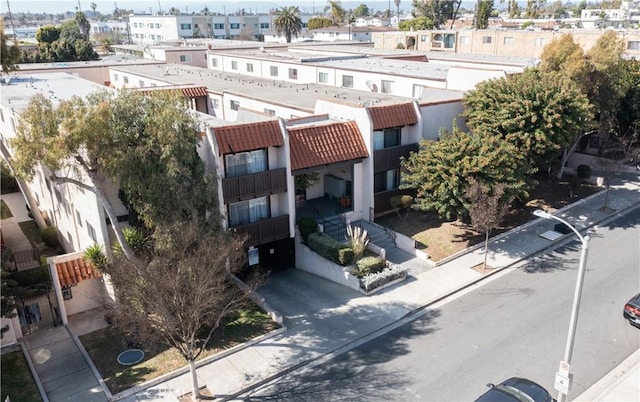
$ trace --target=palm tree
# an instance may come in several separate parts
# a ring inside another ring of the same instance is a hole
[[[396,17],[397,15],[399,19],[400,11],[400,5],[401,1],[399,0],[394,0],[395,5],[396,5],[397,10]]]
[[[276,16],[273,22],[278,34],[284,33],[287,43],[291,43],[291,39],[293,35],[297,35],[301,30],[302,26],[302,22],[300,16],[300,9],[296,6],[285,6],[280,11],[276,11]]]
[[[330,10],[331,18],[334,24],[335,25],[336,25],[344,20],[345,12],[345,11],[341,4],[341,1],[337,0],[329,0],[328,3],[328,7]]]

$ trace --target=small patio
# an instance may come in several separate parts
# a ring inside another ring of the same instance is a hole
[[[296,218],[299,219],[305,217],[312,217],[317,219],[319,214],[321,219],[327,219],[347,212],[354,211],[350,201],[347,207],[343,200],[342,204],[340,198],[330,198],[326,196],[300,201],[296,204]]]

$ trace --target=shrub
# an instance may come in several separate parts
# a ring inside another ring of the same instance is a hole
[[[350,248],[345,246],[331,237],[323,233],[309,233],[308,240],[308,246],[323,257],[342,265],[347,265],[353,261],[353,250]]]
[[[342,248],[338,250],[338,261],[341,265],[345,266],[351,264],[354,260],[354,252],[352,248],[348,247],[344,248]]]
[[[57,230],[55,226],[49,226],[47,227],[41,231],[41,235],[42,239],[47,246],[51,248],[57,248],[59,244],[58,238],[58,234]]]
[[[588,165],[579,165],[577,168],[577,174],[579,178],[583,179],[587,179],[591,177],[592,171],[590,166]]]
[[[308,242],[308,236],[311,234],[316,232],[318,228],[317,222],[312,218],[303,218],[298,221],[298,227],[304,242]]]
[[[367,291],[374,289],[399,278],[405,278],[408,274],[408,269],[400,265],[394,265],[393,267],[385,269],[381,271],[376,273],[372,273],[365,276],[360,280],[360,284],[361,288]]]
[[[364,257],[356,262],[356,267],[352,273],[355,277],[362,278],[369,274],[381,272],[386,266],[386,262],[383,258],[379,257]]]
[[[404,209],[410,207],[413,202],[413,197],[410,195],[395,195],[397,196],[392,196],[390,199],[390,203],[393,209]]]
[[[88,262],[92,264],[97,268],[102,271],[107,267],[107,258],[104,252],[103,248],[101,244],[95,244],[85,249],[83,255],[83,259]]]
[[[353,251],[353,259],[358,260],[362,257],[365,250],[369,242],[367,230],[359,226],[353,227],[349,224],[347,227],[347,233],[346,240],[351,244],[351,248]]]

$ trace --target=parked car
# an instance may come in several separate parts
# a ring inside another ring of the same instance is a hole
[[[555,401],[546,389],[534,382],[524,378],[512,377],[497,385],[491,384],[486,385],[491,388],[474,402],[551,402]]]
[[[630,324],[640,328],[640,293],[638,293],[627,302],[624,307],[623,312],[623,317],[628,320]]]

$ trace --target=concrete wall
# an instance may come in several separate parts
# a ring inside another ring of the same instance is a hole
[[[103,280],[99,277],[94,279],[85,280],[70,288],[72,294],[72,298],[68,300],[64,300],[65,307],[67,315],[71,315],[103,306],[106,300],[107,294]]]
[[[8,326],[8,331],[4,332],[0,341],[0,347],[4,348],[3,347],[15,344],[17,343],[18,339],[22,338],[23,335],[21,329],[19,319],[16,317],[10,319],[8,318],[0,318],[0,327],[5,328],[3,327]]]
[[[296,235],[295,247],[296,257],[296,268],[312,274],[340,284],[344,286],[360,292],[360,287],[359,280],[348,272],[349,267],[343,267],[328,260],[316,253],[310,249],[300,241],[299,231]]]

